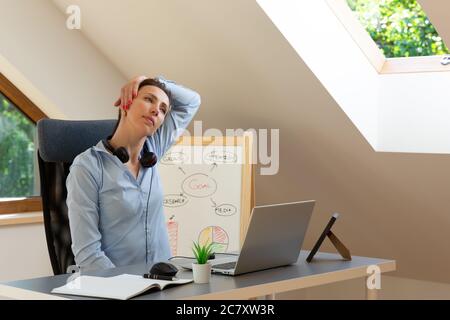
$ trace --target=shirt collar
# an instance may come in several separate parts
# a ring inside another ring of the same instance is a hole
[[[109,154],[111,154],[105,147],[101,139],[94,147],[93,145],[93,149],[96,151],[105,152]]]
[[[96,151],[104,152],[110,154],[111,154],[106,148],[103,143],[103,140],[101,140],[92,148]],[[147,138],[144,143],[146,144],[149,151],[154,152],[156,151],[152,150],[151,145],[148,138]]]

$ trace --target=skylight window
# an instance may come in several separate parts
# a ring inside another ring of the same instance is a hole
[[[444,42],[416,0],[346,0],[348,5],[374,41],[387,58],[402,57],[431,56],[448,54],[449,51]]]

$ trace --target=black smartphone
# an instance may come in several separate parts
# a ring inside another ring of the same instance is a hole
[[[311,262],[312,259],[319,249],[323,241],[327,235],[333,225],[339,216],[339,214],[338,213],[334,213],[330,219],[330,220],[319,238],[308,256],[306,260],[308,263]]]

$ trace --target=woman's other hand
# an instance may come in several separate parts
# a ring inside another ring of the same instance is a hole
[[[143,76],[137,76],[131,80],[121,88],[121,92],[120,96],[113,105],[119,107],[124,110],[127,110],[131,104],[133,99],[137,96],[137,93],[139,85],[142,81],[148,78],[149,77]]]

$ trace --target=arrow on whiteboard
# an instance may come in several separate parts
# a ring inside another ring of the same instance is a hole
[[[216,165],[218,164],[214,163],[213,162],[211,170],[209,171],[211,171],[216,167],[218,166]]]
[[[213,204],[213,207],[216,207],[217,206],[213,199],[211,197],[210,199]]]
[[[182,174],[186,174],[182,168],[180,167],[177,168],[182,172],[184,173]]]

